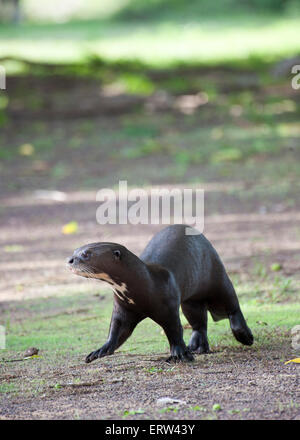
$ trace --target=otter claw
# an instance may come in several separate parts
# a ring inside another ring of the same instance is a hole
[[[85,362],[88,363],[89,363],[97,359],[105,356],[110,355],[114,353],[114,351],[110,345],[108,344],[104,344],[101,348],[93,352],[92,352],[86,357]]]
[[[201,345],[197,347],[189,347],[191,353],[198,354],[210,354],[213,352],[206,346]]]
[[[190,362],[194,361],[194,359],[193,355],[189,354],[188,356],[171,356],[167,359],[166,360],[167,363],[175,363],[186,362]]]
[[[86,357],[85,362],[88,363],[92,362],[93,361],[99,357],[98,355],[100,350],[99,350],[92,352]]]
[[[175,362],[173,363],[186,362],[190,362],[194,361],[194,357],[192,353],[188,350],[183,350],[185,351],[176,348],[174,351],[174,353],[165,361],[169,363]]]

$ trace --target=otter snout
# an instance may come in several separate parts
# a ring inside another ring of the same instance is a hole
[[[84,250],[79,253],[75,253],[70,257],[67,260],[67,264],[70,266],[75,266],[76,264],[80,264],[85,263],[89,261],[91,257],[91,253],[88,251]]]
[[[66,264],[67,268],[76,274],[84,277],[101,279],[100,275],[104,273],[106,274],[110,274],[114,272],[118,272],[118,267],[124,262],[122,261],[128,252],[123,246],[115,243],[102,242],[98,243],[90,243],[74,250],[73,255],[66,259]]]

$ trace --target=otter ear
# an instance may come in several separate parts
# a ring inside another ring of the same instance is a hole
[[[121,251],[119,250],[114,250],[113,253],[116,259],[119,260],[121,259]]]

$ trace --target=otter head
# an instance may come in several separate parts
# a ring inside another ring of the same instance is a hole
[[[76,249],[71,257],[67,260],[67,265],[72,272],[78,275],[88,278],[94,278],[109,282],[111,284],[114,282],[123,281],[123,278],[126,274],[125,262],[129,252],[124,246],[114,243],[103,243],[91,243]]]

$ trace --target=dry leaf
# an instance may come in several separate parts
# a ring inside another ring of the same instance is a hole
[[[64,225],[62,229],[62,233],[67,235],[69,234],[73,234],[77,232],[78,230],[78,223],[75,221],[73,221],[69,223]]]
[[[300,358],[295,358],[293,359],[286,362],[285,361],[285,365],[290,363],[291,362],[296,363],[300,363]]]
[[[29,156],[33,155],[35,150],[33,145],[29,144],[24,144],[19,147],[19,154],[25,156]]]

